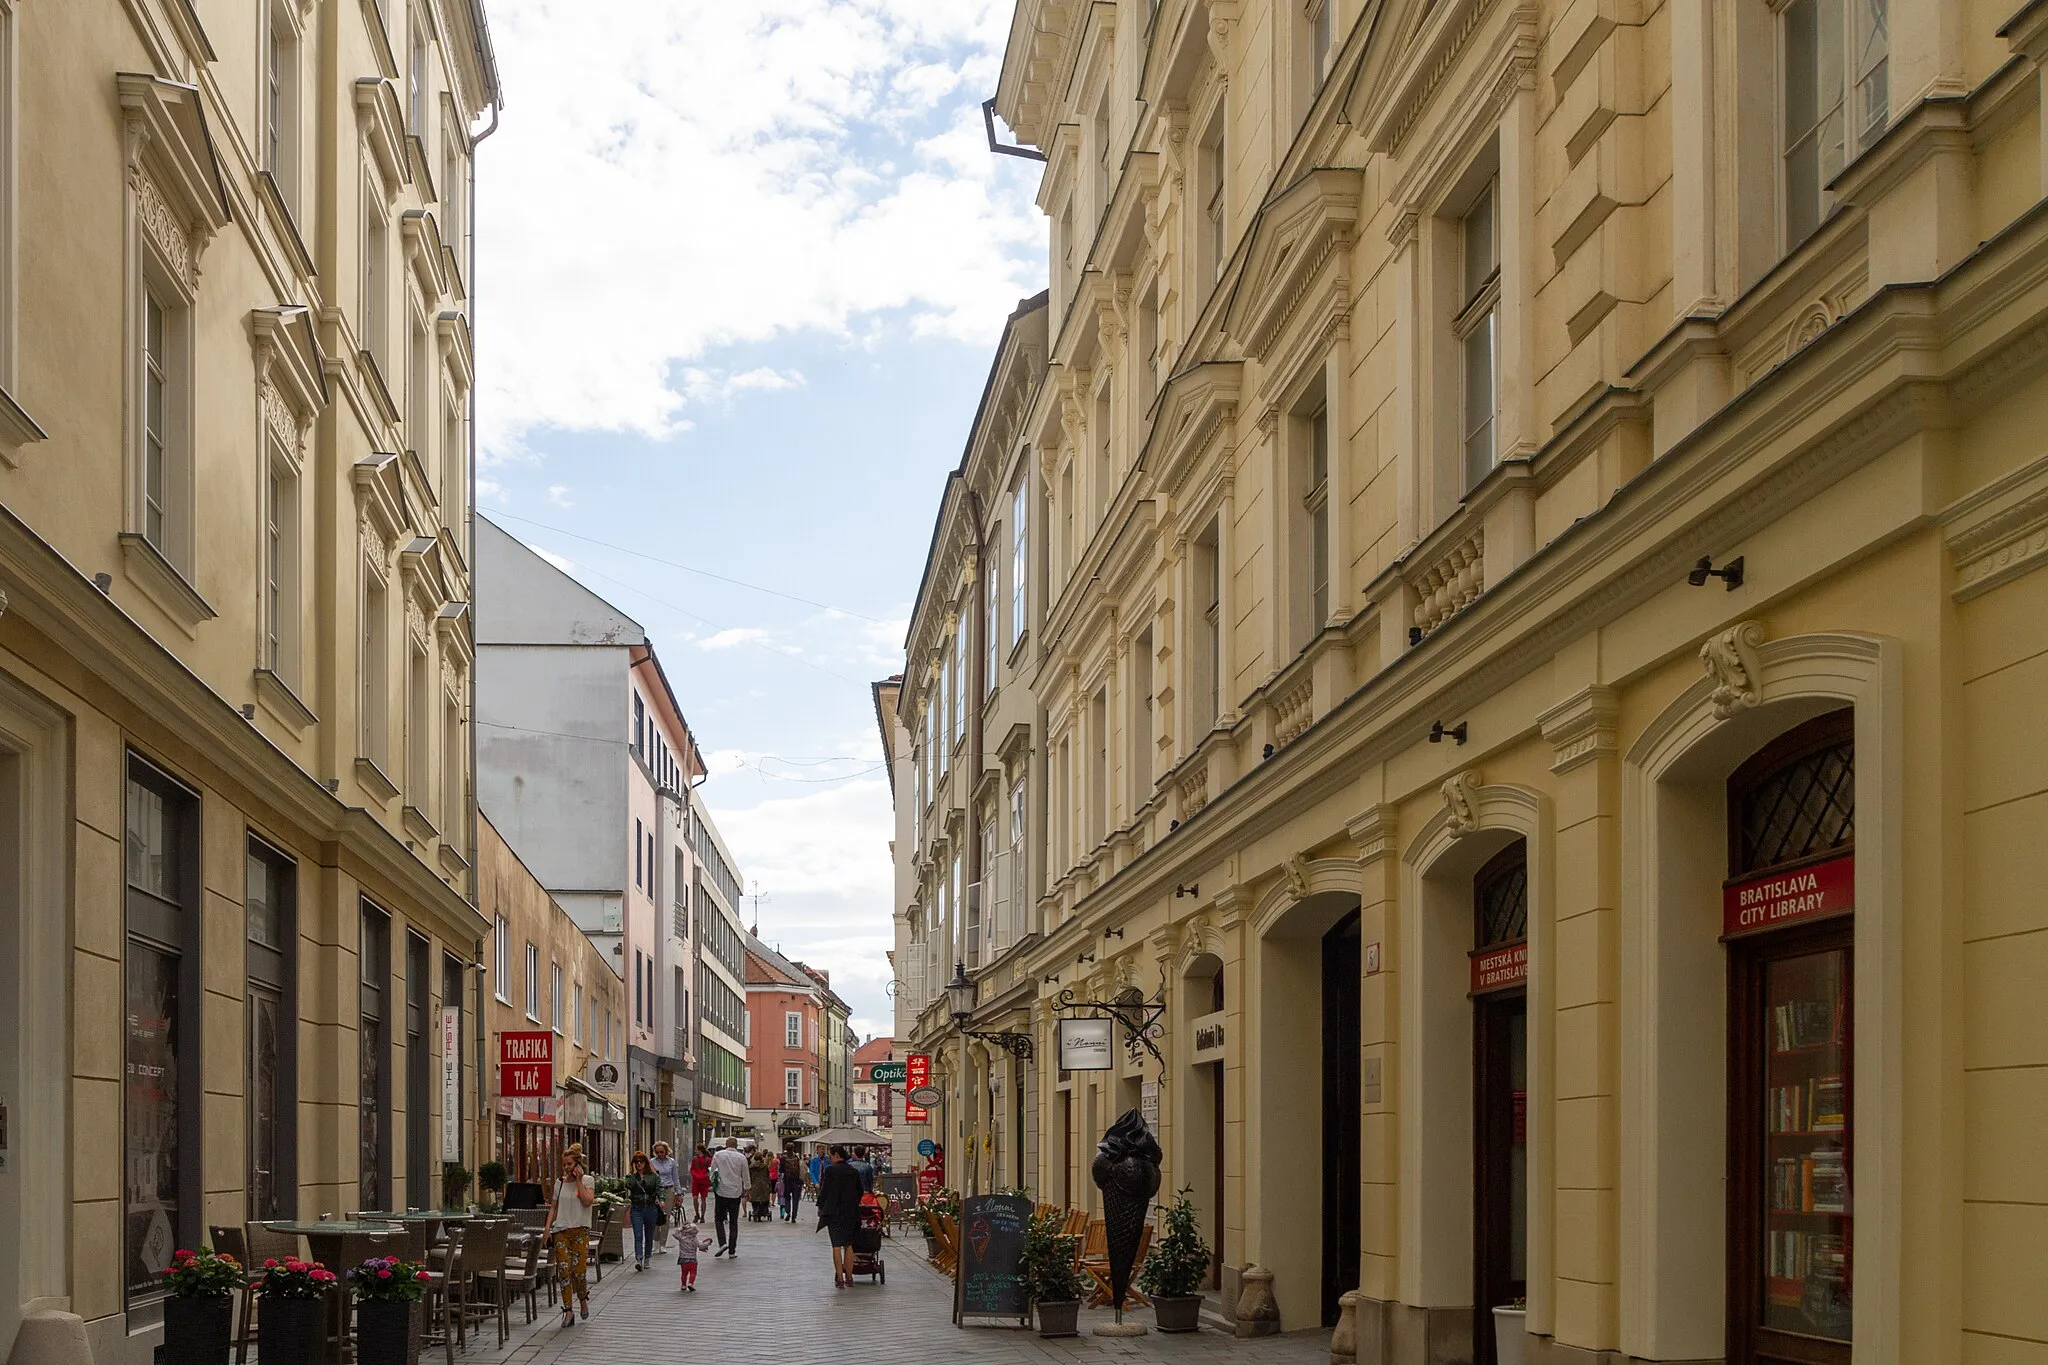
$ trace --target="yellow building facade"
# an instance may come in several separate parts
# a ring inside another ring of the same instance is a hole
[[[0,1356],[25,1313],[52,1308],[82,1316],[98,1361],[144,1360],[161,1335],[158,1272],[171,1250],[247,1220],[437,1203],[444,1158],[472,1165],[459,1097],[475,1092],[475,964],[489,927],[475,909],[469,718],[469,238],[473,132],[498,96],[481,10],[469,0],[84,0],[0,3],[0,742],[0,867],[0,1104]]]
[[[1094,1140],[1127,1107],[1157,1112],[1171,1189],[1191,1189],[1241,1332],[1330,1326],[1339,1358],[1492,1364],[1510,1336],[1533,1362],[2010,1362],[2048,1360],[2048,1227],[2034,1147],[2048,1053],[2034,1003],[2048,955],[2040,850],[2048,823],[2048,732],[2029,704],[2048,679],[2048,459],[2038,439],[2048,371],[2048,144],[2040,124],[2048,10],[1967,3],[1239,0],[1019,1],[995,106],[1023,146],[1042,152],[1051,259],[1047,372],[989,468],[1021,471],[989,501],[1028,506],[1029,799],[1045,815],[1035,921],[1019,947],[981,970],[980,998],[1031,997],[1035,1194],[1085,1204]],[[1108,1071],[1062,1070],[1056,1023],[1121,994],[1157,1004],[1156,1061],[1119,1026]],[[912,639],[903,714],[912,741],[953,646],[943,608]],[[999,544],[945,585],[1008,569]]]

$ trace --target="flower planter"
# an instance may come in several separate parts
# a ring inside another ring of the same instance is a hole
[[[1497,1365],[1523,1365],[1526,1336],[1526,1309],[1507,1307],[1493,1307]]]
[[[1152,1300],[1158,1329],[1163,1333],[1186,1333],[1198,1331],[1203,1298],[1199,1295],[1155,1295]]]
[[[925,1239],[927,1259],[936,1262],[940,1254],[940,1244],[935,1237],[926,1234]]]
[[[233,1337],[233,1299],[225,1294],[201,1297],[172,1296],[164,1301],[164,1330],[163,1365],[226,1365]]]
[[[1039,1336],[1048,1338],[1069,1337],[1079,1336],[1078,1317],[1081,1302],[1077,1299],[1056,1302],[1042,1301],[1035,1304]]]
[[[380,1300],[362,1300],[356,1307],[357,1365],[417,1365],[420,1353],[424,1314],[420,1302]]]
[[[259,1354],[264,1365],[310,1365],[318,1357],[324,1333],[325,1301],[318,1299],[259,1297],[257,1306]]]

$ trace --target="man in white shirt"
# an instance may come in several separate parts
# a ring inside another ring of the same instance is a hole
[[[748,1188],[750,1176],[746,1156],[739,1150],[738,1139],[729,1137],[722,1148],[713,1156],[711,1164],[711,1181],[715,1204],[714,1219],[718,1249],[713,1256],[736,1256],[740,1206]]]

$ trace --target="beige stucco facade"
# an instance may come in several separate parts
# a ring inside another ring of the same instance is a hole
[[[208,1225],[437,1200],[442,1157],[471,1161],[460,1120],[443,1128],[440,1007],[457,1004],[487,929],[474,908],[469,770],[468,247],[471,131],[498,96],[480,9],[468,0],[244,3],[225,0],[9,1],[0,7],[0,753],[6,877],[0,896],[0,1092],[9,1109],[0,1195],[0,1356],[24,1311],[56,1307],[85,1317],[97,1361],[145,1360],[160,1334],[147,1285],[165,1247],[205,1241]],[[458,1090],[473,1079],[474,1005],[463,1010]]]
[[[2048,1325],[2030,1288],[2048,1264],[2037,1175],[2041,878],[2048,734],[2029,705],[2048,669],[2048,461],[2037,438],[2047,379],[2041,15],[1949,1],[1892,6],[1887,29],[1851,5],[1168,0],[1157,6],[1021,0],[996,105],[1021,144],[1043,150],[1052,275],[1047,371],[1020,416],[986,405],[975,429],[1030,502],[1029,766],[1044,797],[1035,918],[1019,950],[981,969],[981,1000],[1023,999],[1035,1033],[1033,1192],[1085,1205],[1094,1140],[1122,1109],[1157,1103],[1170,1189],[1192,1186],[1233,1309],[1248,1269],[1269,1270],[1281,1328],[1338,1323],[1334,1348],[1374,1362],[1492,1361],[1493,1305],[1523,1292],[1532,1361],[1842,1360],[1858,1364],[2048,1360]],[[944,513],[909,649],[897,798],[930,758],[924,715],[953,655],[947,603],[990,565],[947,541]],[[1061,994],[1101,1001],[1129,987],[1160,1006],[1159,1052],[1062,1075],[1052,1050]],[[1834,765],[1802,845],[1765,844],[1766,800],[1804,762]],[[1841,876],[1771,931],[1722,915],[1782,868]],[[929,971],[898,937],[911,1047],[946,1036]],[[1767,1120],[1791,1053],[1829,1057],[1801,1083],[1818,1123]],[[1513,868],[1518,927],[1493,937],[1485,897]],[[1784,979],[1820,964],[1836,975],[1773,1015]],[[1813,86],[1844,101],[1809,144],[1800,124]],[[931,913],[934,883],[898,874],[907,914]],[[1854,42],[1805,47],[1806,24],[1840,22]],[[1504,948],[1525,964],[1482,982],[1476,962]],[[1796,1138],[1790,1203],[1766,1188]],[[965,791],[1000,785],[989,753]]]

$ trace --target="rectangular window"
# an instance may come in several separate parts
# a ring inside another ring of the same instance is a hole
[[[434,415],[430,406],[429,386],[434,348],[416,299],[410,299],[413,307],[409,309],[405,420],[407,441],[426,472],[430,489],[441,485],[436,478],[431,439]]]
[[[389,230],[385,217],[373,200],[381,198],[381,187],[374,177],[365,182],[364,191],[366,200],[361,278],[361,346],[382,373],[388,373],[387,342],[388,295],[390,284],[388,274]]]
[[[1030,454],[1028,446],[1024,461],[1026,469],[1012,495],[1012,543],[1011,566],[1010,644],[1013,648],[1022,639],[1026,624],[1026,592],[1028,565],[1029,503],[1031,476],[1029,472]]]
[[[189,1244],[201,1230],[200,1076],[196,1065],[187,1069],[186,1040],[198,1041],[201,984],[198,978],[199,917],[199,795],[132,754],[128,757],[125,795],[125,913],[124,1276],[129,1304],[151,1303],[163,1297],[162,1270],[175,1246]]]
[[[1135,811],[1151,798],[1153,786],[1154,699],[1153,694],[1153,635],[1149,626],[1133,641],[1132,652],[1129,750],[1130,754],[1130,809]]]
[[[1782,135],[1785,196],[1785,246],[1788,251],[1810,235],[1832,211],[1835,199],[1826,187],[1846,164],[1878,139],[1888,122],[1888,0],[1793,0],[1779,11],[1784,88]]]
[[[145,289],[143,440],[143,535],[161,553],[169,556],[169,517],[171,441],[171,376],[169,310],[155,289]]]
[[[496,999],[503,1003],[510,1004],[509,965],[509,924],[503,915],[494,915],[494,927],[493,993]]]
[[[992,555],[983,566],[986,579],[981,629],[984,641],[985,667],[984,691],[992,694],[998,685],[1001,634],[997,624],[1000,604],[998,562]]]
[[[550,1010],[549,1021],[551,1029],[559,1036],[564,1030],[563,991],[563,973],[559,962],[550,962]]]
[[[464,760],[459,703],[453,695],[443,695],[441,780],[443,799],[443,840],[451,846],[459,847],[464,843],[465,811],[464,773],[467,766]]]
[[[263,564],[263,666],[289,685],[298,685],[300,656],[300,530],[299,479],[283,452],[272,450],[265,492]]]
[[[1201,146],[1199,160],[1202,212],[1200,252],[1201,262],[1211,283],[1220,280],[1228,258],[1227,231],[1225,138],[1223,113],[1219,110],[1212,125],[1212,130]]]
[[[373,569],[366,567],[361,637],[359,644],[361,753],[381,768],[385,765],[388,728],[386,714],[388,683],[386,656],[388,633],[388,594],[385,580]]]
[[[1309,556],[1305,577],[1306,595],[1303,645],[1324,627],[1330,613],[1329,572],[1330,517],[1328,481],[1329,451],[1328,413],[1326,406],[1319,406],[1306,420],[1306,491],[1302,499],[1302,507],[1309,526]]]
[[[785,1036],[786,1048],[797,1049],[801,1047],[802,1039],[802,1015],[796,1012],[787,1012],[785,1018]]]
[[[456,391],[446,390],[443,396],[443,425],[440,463],[442,486],[439,498],[443,526],[460,539],[467,510],[468,454],[465,436],[463,399]]]
[[[289,0],[274,0],[268,7],[262,119],[262,168],[269,172],[288,210],[298,212],[299,80],[300,47]]]
[[[1106,213],[1111,196],[1113,176],[1112,172],[1113,156],[1110,128],[1109,96],[1106,90],[1097,107],[1093,121],[1093,137],[1096,155],[1095,215],[1098,220]]]
[[[525,1013],[528,1020],[539,1023],[539,992],[540,988],[539,951],[538,946],[528,941],[525,946]]]
[[[644,966],[644,954],[636,948],[634,955],[633,982],[633,1017],[636,1025],[644,1024],[645,1007]]]
[[[636,757],[643,757],[645,752],[646,724],[646,709],[644,699],[636,692],[633,697],[632,750]]]
[[[428,92],[427,41],[422,17],[414,13],[409,23],[408,98],[408,131],[415,136],[424,138]]]
[[[1496,199],[1498,181],[1490,181],[1460,221],[1463,273],[1459,310],[1453,324],[1461,352],[1461,426],[1465,487],[1468,491],[1488,475],[1496,463],[1496,416],[1498,412],[1498,309],[1500,289]]]
[[[444,141],[440,187],[441,223],[443,240],[454,252],[458,261],[466,270],[466,256],[464,248],[464,214],[467,196],[465,158],[459,144],[451,136]]]
[[[405,1077],[406,1189],[403,1203],[408,1207],[427,1208],[438,1202],[433,1118],[434,1030],[431,1018],[431,946],[426,938],[409,930],[405,936]]]
[[[1327,78],[1334,53],[1334,9],[1336,0],[1308,0],[1305,13],[1308,42],[1309,69],[1312,89],[1319,88]]]
[[[1220,595],[1222,572],[1220,553],[1220,521],[1212,521],[1197,539],[1193,565],[1197,611],[1193,657],[1194,693],[1199,708],[1196,718],[1201,728],[1210,728],[1220,716],[1221,676],[1223,628]],[[1191,743],[1198,737],[1190,735]]]
[[[571,1007],[569,1016],[573,1042],[581,1046],[586,1035],[584,1023],[584,998],[583,989],[580,983],[573,984]]]
[[[968,703],[970,684],[968,676],[968,605],[963,598],[960,605],[959,626],[956,632],[953,670],[955,682],[954,693],[954,740],[956,744],[964,740],[966,734]]]
[[[415,639],[408,650],[406,726],[406,803],[423,813],[432,810],[429,758],[431,752],[430,713],[431,662],[425,649]]]
[[[1088,819],[1088,847],[1092,850],[1106,839],[1108,831],[1108,724],[1107,687],[1097,690],[1090,704]]]
[[[249,1165],[246,1186],[248,1219],[261,1220],[285,1218],[296,1208],[296,942],[296,864],[252,836],[247,843],[245,889],[248,1053],[247,1060]]]
[[[390,982],[390,916],[367,900],[360,902],[359,967],[359,1172],[358,1191],[359,1207],[368,1210],[388,1209],[390,1148],[389,1117],[392,1099],[389,1066],[391,1043],[386,1009]]]
[[[1106,380],[1096,392],[1091,430],[1096,448],[1095,473],[1095,513],[1098,523],[1106,513],[1114,490],[1114,458],[1112,434],[1112,390],[1110,381]]]

